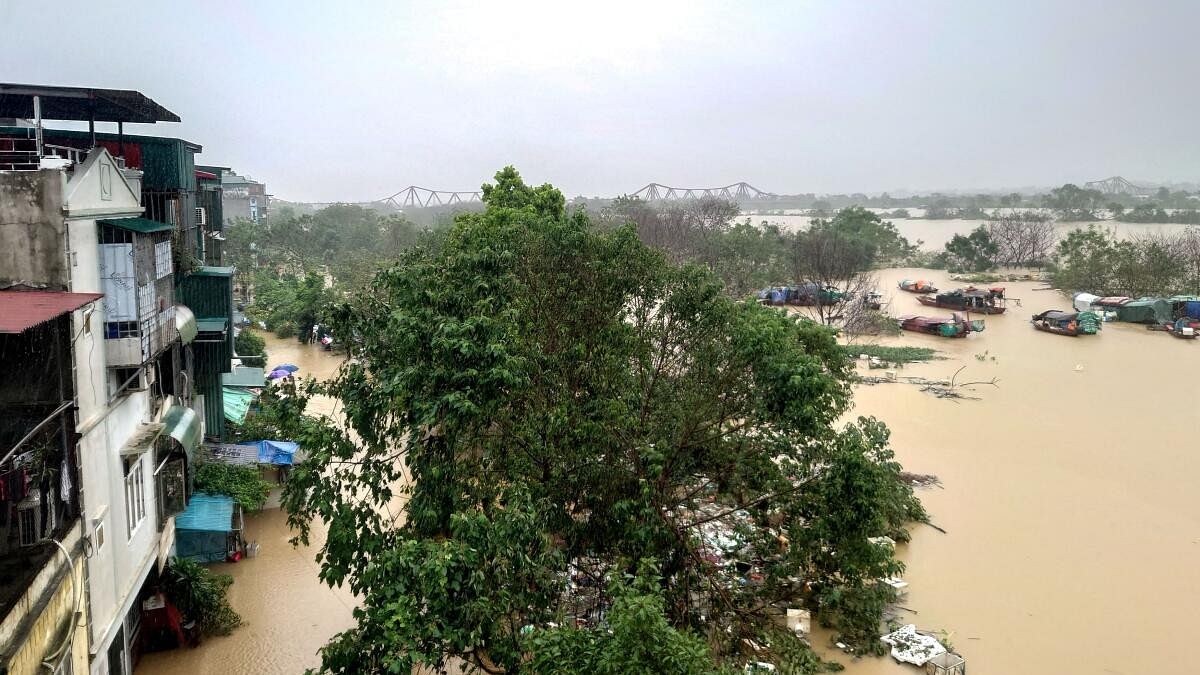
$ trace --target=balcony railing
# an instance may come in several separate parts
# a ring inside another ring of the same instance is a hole
[[[53,158],[69,160],[75,163],[81,163],[86,157],[88,151],[75,148],[50,144],[43,144],[41,153],[38,152],[36,139],[32,138],[8,137],[0,137],[0,170],[36,170],[42,167],[42,158]]]

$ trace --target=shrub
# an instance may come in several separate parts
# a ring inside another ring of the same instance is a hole
[[[195,488],[197,492],[207,492],[231,496],[245,510],[259,510],[264,505],[271,489],[271,484],[263,480],[257,467],[251,466],[234,466],[216,463],[203,463],[198,465],[195,475]]]
[[[265,347],[265,340],[259,335],[247,329],[243,329],[237,335],[234,342],[234,349],[238,356],[243,358],[250,357],[258,357],[251,359],[255,361],[262,361],[265,368],[267,353]]]
[[[204,634],[211,635],[228,635],[243,622],[228,602],[227,591],[233,580],[231,575],[214,573],[195,562],[183,559],[175,559],[163,570],[162,581],[163,591],[171,602],[186,616],[197,621]]]

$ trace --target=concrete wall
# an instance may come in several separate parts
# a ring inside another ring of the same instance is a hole
[[[87,316],[77,311],[75,330],[76,388],[78,397],[77,428],[82,437],[79,445],[84,531],[92,540],[93,553],[87,561],[90,617],[91,655],[98,655],[91,666],[97,667],[146,578],[159,546],[153,452],[144,453],[139,460],[143,476],[145,516],[131,533],[126,520],[125,472],[120,452],[125,443],[157,414],[148,391],[130,391],[110,402],[103,330],[104,314],[102,310]],[[95,151],[73,174],[67,188],[66,202],[69,244],[72,255],[72,292],[102,292],[99,269],[99,254],[96,218],[138,216],[143,212],[136,195],[119,173],[106,151]],[[104,534],[103,545],[97,539],[97,528],[102,523]],[[107,172],[108,186],[101,178]]]
[[[64,253],[65,233],[62,210],[64,194],[64,173],[57,169],[46,169],[37,171],[0,171],[0,288],[22,284],[64,291],[69,283]]]
[[[41,662],[62,645],[72,622],[77,624],[67,651],[72,661],[73,672],[80,673],[87,672],[88,663],[86,602],[75,584],[84,581],[84,560],[80,526],[76,524],[64,537],[63,543],[72,555],[73,573],[62,553],[58,552],[43,569],[0,627],[0,669],[6,668],[9,675],[32,675],[42,671]]]

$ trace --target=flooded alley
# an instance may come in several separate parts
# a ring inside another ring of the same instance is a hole
[[[314,557],[325,537],[324,524],[314,523],[312,547],[292,547],[285,513],[277,507],[277,491],[263,512],[246,514],[246,539],[260,543],[259,556],[232,563],[211,565],[213,571],[231,574],[235,580],[229,591],[230,602],[246,623],[229,636],[205,638],[198,648],[146,654],[137,666],[138,675],[215,675],[297,673],[321,663],[317,652],[333,635],[354,625],[352,613],[356,600],[348,589],[332,589],[318,580],[319,567]],[[301,367],[297,375],[324,379],[332,375],[341,363],[341,357],[311,345],[300,345],[294,338],[280,339],[263,332],[270,363],[291,363]],[[310,403],[311,412],[334,414],[333,400],[317,398]]]

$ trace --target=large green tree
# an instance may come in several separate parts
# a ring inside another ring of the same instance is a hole
[[[923,515],[886,446],[886,429],[867,419],[843,429],[838,420],[850,407],[850,368],[829,329],[728,296],[707,269],[675,265],[639,240],[633,227],[595,229],[582,211],[568,211],[556,188],[527,186],[510,167],[484,188],[485,211],[461,216],[442,242],[417,246],[334,314],[334,329],[350,343],[353,359],[331,383],[306,387],[340,399],[343,417],[303,418],[304,396],[279,400],[278,420],[309,451],[288,482],[284,499],[300,541],[307,541],[314,518],[325,522],[329,534],[319,554],[323,581],[348,585],[362,599],[355,625],[322,650],[325,672],[399,672],[458,659],[489,672],[563,672],[553,654],[567,649],[575,672],[713,672],[751,660],[773,660],[793,672],[811,672],[817,662],[797,638],[774,630],[773,617],[789,606],[810,606],[862,651],[875,651],[883,605],[895,596],[877,580],[901,569],[888,550],[867,540],[880,535],[904,537],[903,523]]]

